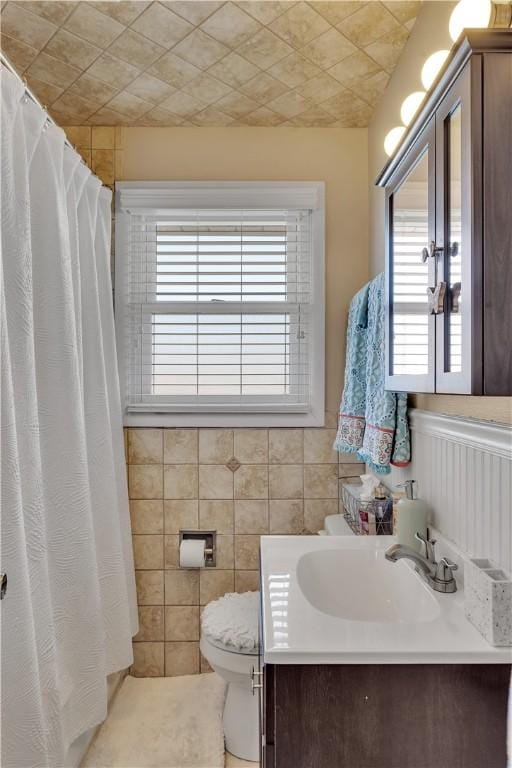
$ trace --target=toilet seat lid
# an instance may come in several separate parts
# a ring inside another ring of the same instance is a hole
[[[259,610],[259,591],[241,593],[228,593],[217,600],[210,602],[204,609],[201,620],[202,631],[210,640],[226,649],[246,653],[257,652],[259,645],[258,616]]]
[[[218,640],[203,632],[203,639],[209,643],[209,645],[226,653],[233,654],[237,656],[242,656],[257,657],[259,653],[259,647],[251,649],[246,649],[237,648],[232,645],[226,644],[219,640]]]

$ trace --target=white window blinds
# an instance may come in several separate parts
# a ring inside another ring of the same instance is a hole
[[[393,222],[393,373],[398,374],[422,374],[428,372],[429,356],[429,316],[427,290],[429,283],[428,264],[421,261],[421,252],[428,239],[428,211],[424,210],[400,208],[396,211]]]
[[[153,212],[131,213],[128,218],[128,236],[124,238],[127,264],[121,289],[124,293],[123,330],[125,391],[127,410],[180,411],[273,411],[308,412],[311,402],[311,328],[313,251],[310,209],[286,210],[201,209],[197,210],[169,210],[161,215]]]

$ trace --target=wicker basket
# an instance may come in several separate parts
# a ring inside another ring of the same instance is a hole
[[[393,535],[393,522],[392,518],[388,521],[382,521],[379,517],[379,507],[382,507],[382,502],[377,499],[369,501],[362,501],[360,497],[362,485],[349,482],[345,479],[340,485],[340,496],[344,510],[344,518],[354,533],[358,535],[364,534],[362,526],[360,513],[372,513],[375,517],[376,533],[379,535]],[[387,498],[391,498],[391,494],[387,493]]]

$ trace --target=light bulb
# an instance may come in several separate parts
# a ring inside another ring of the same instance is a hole
[[[405,126],[398,126],[391,129],[386,136],[384,140],[384,149],[387,155],[391,156],[398,145],[405,131]]]
[[[429,56],[423,66],[421,73],[421,78],[424,88],[428,91],[430,87],[435,80],[449,54],[449,50],[439,50]]]
[[[491,14],[492,4],[491,0],[460,0],[453,10],[449,22],[449,31],[451,38],[454,42],[458,39],[464,28],[485,28],[488,26]]]
[[[400,114],[404,126],[408,126],[418,110],[426,95],[425,91],[415,91],[405,98],[402,104]]]

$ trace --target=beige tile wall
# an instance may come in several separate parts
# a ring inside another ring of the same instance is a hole
[[[338,512],[338,477],[360,474],[364,469],[350,455],[339,455],[332,450],[336,418],[332,413],[324,429],[129,429],[126,436],[130,503],[139,609],[140,630],[134,641],[134,666],[131,672],[138,676],[170,676],[195,673],[207,667],[199,652],[200,614],[202,606],[229,591],[242,591],[258,589],[258,553],[261,535],[316,533],[323,525],[324,516]],[[179,570],[178,535],[181,528],[217,530],[217,565],[215,569]]]
[[[82,156],[87,165],[102,181],[106,185],[113,188],[115,179],[122,177],[122,133],[120,128],[109,126],[84,126],[65,126],[64,130],[68,139]]]

